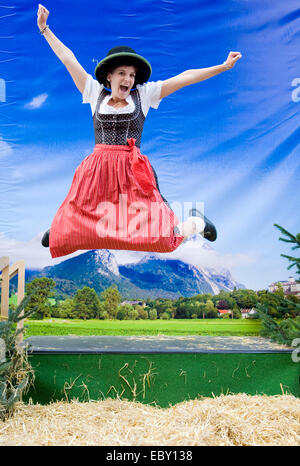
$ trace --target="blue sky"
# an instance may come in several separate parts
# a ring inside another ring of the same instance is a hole
[[[230,266],[236,279],[251,288],[262,289],[273,281],[285,279],[291,274],[280,254],[289,251],[285,244],[278,241],[279,233],[272,224],[278,223],[296,235],[300,230],[299,135],[300,84],[299,63],[299,30],[300,16],[296,2],[210,0],[206,1],[134,0],[130,2],[86,1],[59,2],[43,1],[50,12],[48,23],[59,39],[72,50],[83,67],[92,75],[96,64],[112,46],[127,44],[149,59],[154,70],[150,80],[166,79],[187,69],[213,66],[224,62],[230,50],[242,52],[243,57],[233,69],[207,80],[179,91],[163,100],[158,110],[151,109],[146,120],[141,149],[148,156],[158,175],[161,192],[171,202],[204,201],[206,215],[216,223],[219,235],[213,246],[222,264]],[[1,78],[6,80],[6,102],[0,102],[1,117],[0,138],[0,254],[15,250],[22,254],[21,250],[35,244],[32,254],[46,258],[33,239],[51,225],[52,219],[68,191],[76,168],[84,157],[92,152],[94,144],[93,128],[90,107],[82,104],[82,98],[68,73],[38,31],[36,21],[38,3],[22,0],[17,0],[11,8],[0,7],[2,29]],[[49,254],[47,263],[53,263]]]

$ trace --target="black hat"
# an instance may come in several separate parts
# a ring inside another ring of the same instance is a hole
[[[107,74],[112,68],[116,66],[127,65],[135,66],[137,69],[135,84],[142,84],[148,80],[152,72],[151,64],[143,57],[135,52],[132,48],[125,46],[118,46],[113,48],[107,53],[106,57],[99,62],[96,67],[94,73],[98,81],[102,84],[106,85],[106,80]]]

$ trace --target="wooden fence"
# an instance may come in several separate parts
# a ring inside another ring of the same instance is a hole
[[[9,300],[9,285],[10,281],[14,276],[18,275],[17,300],[17,304],[19,305],[24,297],[25,289],[25,264],[24,260],[17,261],[16,263],[10,266],[9,263],[9,257],[3,255],[0,259],[0,269],[1,291],[1,301],[0,320],[6,319],[8,318]],[[24,324],[23,319],[17,324],[18,328],[22,328]]]

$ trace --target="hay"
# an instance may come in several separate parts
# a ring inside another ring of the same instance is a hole
[[[68,402],[58,402],[43,406],[30,404],[18,403],[14,417],[4,422],[0,422],[0,446],[18,445],[49,446],[83,445],[88,446],[194,446],[235,446],[280,445],[295,446],[300,445],[300,399],[285,394],[274,396],[237,394],[239,395],[222,395],[218,397],[183,402],[165,409],[140,403],[109,399],[102,401],[92,401],[81,403],[75,400]]]

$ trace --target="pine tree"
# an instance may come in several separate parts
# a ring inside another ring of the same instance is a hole
[[[287,318],[278,323],[271,317],[269,305],[260,303],[256,307],[262,323],[261,335],[268,337],[272,340],[282,344],[291,345],[293,340],[300,337],[300,315],[294,318]],[[300,304],[285,297],[278,297],[278,310],[280,314],[284,316],[288,315],[292,309],[293,314],[300,314]],[[293,250],[300,248],[300,233],[295,236],[290,233],[282,227],[276,224],[273,226],[277,227],[286,238],[280,237],[279,240],[289,243],[296,244],[291,248]],[[290,255],[281,254],[281,256],[288,259],[291,263],[288,267],[288,270],[295,265],[297,269],[296,273],[300,276],[300,258],[289,256]]]
[[[262,321],[261,336],[267,337],[276,342],[283,344],[288,344],[288,338],[286,333],[281,327],[269,313],[269,305],[265,304],[258,303],[256,307],[259,317]]]
[[[287,340],[288,344],[291,345],[294,339],[300,338],[300,316],[299,316],[294,319],[289,318],[281,322],[281,328],[284,333],[285,333]]]
[[[35,307],[21,315],[21,313],[31,300],[31,294],[23,299],[21,303],[17,306],[15,310],[9,310],[8,319],[0,322],[0,419],[5,420],[13,415],[16,402],[20,400],[23,393],[28,389],[34,378],[33,370],[28,361],[27,349],[18,345],[19,336],[24,332],[24,328],[17,328],[16,324],[21,320],[26,318],[34,312],[37,312]]]
[[[291,248],[293,250],[300,248],[300,233],[299,233],[295,236],[290,233],[282,227],[277,224],[273,225],[278,228],[281,232],[281,233],[287,237],[288,238],[284,238],[280,237],[279,240],[285,242],[294,244],[296,245]],[[283,254],[281,254],[281,256],[288,259],[291,263],[287,268],[288,270],[292,268],[294,266],[296,266],[297,270],[296,269],[296,274],[298,274],[300,280],[300,257],[297,258]]]

